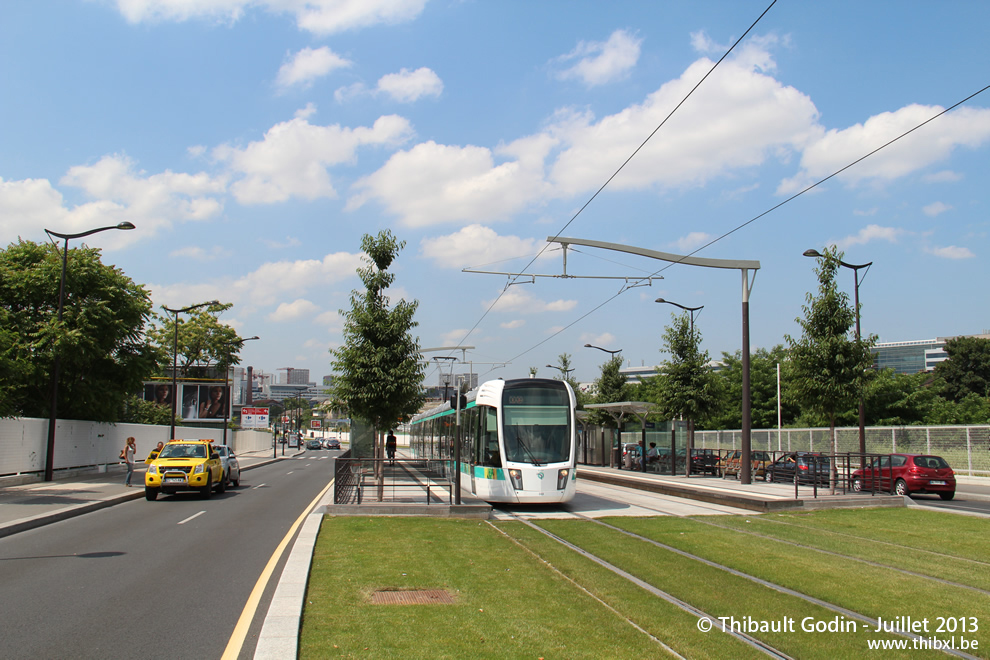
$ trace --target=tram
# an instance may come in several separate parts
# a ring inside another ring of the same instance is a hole
[[[575,395],[569,384],[559,380],[530,378],[486,381],[462,398],[459,411],[448,402],[415,416],[410,423],[410,448],[414,457],[442,461],[453,471],[454,449],[459,427],[461,442],[461,491],[484,501],[512,503],[560,503],[569,501],[574,497],[576,486],[575,448],[576,444]]]

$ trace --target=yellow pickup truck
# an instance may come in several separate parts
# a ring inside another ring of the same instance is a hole
[[[224,493],[226,486],[222,464],[218,453],[209,440],[185,440],[175,439],[165,445],[156,459],[151,461],[145,476],[145,494],[147,500],[154,501],[159,493],[172,494],[181,491],[198,491],[203,499],[211,497],[214,489],[219,493]]]

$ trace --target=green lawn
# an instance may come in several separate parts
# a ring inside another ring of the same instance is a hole
[[[300,657],[444,658],[668,658],[667,647],[688,658],[749,658],[760,653],[722,632],[698,630],[698,618],[518,521],[489,524],[475,520],[328,517],[324,521],[314,555],[300,639]],[[929,619],[929,637],[950,638],[952,634],[933,632],[937,617],[972,617],[981,629],[961,635],[980,644],[972,655],[990,658],[990,600],[985,593],[940,582],[938,578],[985,590],[988,570],[979,553],[990,530],[988,520],[909,509],[875,509],[707,518],[610,518],[608,523],[716,563],[870,617]],[[868,650],[868,640],[903,638],[874,631],[862,623],[839,632],[801,632],[801,619],[826,622],[847,619],[824,607],[607,527],[583,520],[540,520],[538,525],[667,593],[715,616],[771,621],[787,617],[796,621],[797,631],[754,633],[755,637],[796,658],[945,657],[930,650]],[[372,605],[369,598],[375,590],[446,589],[456,601],[446,605]],[[910,576],[889,566],[919,573]]]

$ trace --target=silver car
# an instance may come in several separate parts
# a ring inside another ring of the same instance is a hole
[[[238,488],[240,479],[240,467],[236,456],[232,449],[228,446],[218,445],[214,445],[214,449],[218,452],[222,465],[225,477],[228,483],[233,485]]]

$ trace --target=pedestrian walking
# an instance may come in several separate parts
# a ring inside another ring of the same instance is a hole
[[[126,445],[122,453],[122,456],[125,462],[127,470],[125,481],[125,486],[130,487],[134,468],[134,463],[136,451],[136,441],[134,437],[128,437],[126,441]]]
[[[392,430],[390,430],[387,436],[385,446],[387,457],[390,464],[394,464],[397,441]]]

